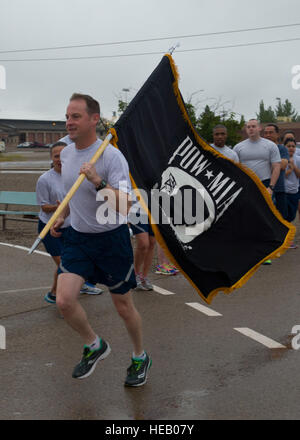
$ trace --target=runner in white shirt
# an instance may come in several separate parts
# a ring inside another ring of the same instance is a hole
[[[296,150],[296,143],[294,140],[287,138],[284,144],[288,150],[289,154],[289,160],[288,165],[285,172],[285,188],[287,196],[288,206],[288,211],[287,220],[291,222],[295,219],[298,207],[298,193],[300,173],[300,157],[295,154]]]
[[[249,138],[235,145],[234,150],[237,154],[240,162],[244,164],[253,171],[266,187],[271,196],[280,173],[280,168],[281,160],[279,150],[276,144],[273,142],[260,136],[261,126],[256,119],[250,119],[246,125],[246,130]]]
[[[128,195],[131,191],[128,163],[120,151],[109,145],[94,166],[89,162],[101,143],[96,134],[96,127],[100,119],[100,107],[98,101],[87,95],[73,94],[68,105],[66,115],[67,120],[66,125],[70,137],[74,142],[64,149],[62,156],[62,176],[66,192],[74,183],[82,172],[86,177],[70,201],[69,205],[58,218],[51,229],[53,236],[60,236],[59,231],[69,212],[71,216],[70,230],[65,241],[59,270],[57,294],[57,304],[67,324],[80,334],[85,344],[81,361],[75,366],[72,377],[76,379],[86,378],[93,372],[98,362],[108,356],[111,350],[109,343],[99,336],[90,325],[85,311],[78,300],[81,283],[90,276],[96,281],[109,287],[113,304],[124,323],[133,346],[132,362],[127,371],[125,386],[139,387],[145,383],[152,362],[150,356],[143,350],[143,337],[141,317],[134,304],[131,290],[137,286],[133,266],[133,254],[127,222],[127,214],[130,203]],[[105,195],[117,201],[114,219],[105,218]]]
[[[281,159],[278,147],[275,143],[267,139],[261,137],[260,135],[262,128],[259,122],[255,119],[250,119],[246,124],[246,131],[249,138],[235,145],[234,150],[237,154],[241,163],[245,165],[253,171],[266,187],[268,192],[272,196],[274,188],[280,174],[281,163]],[[267,260],[262,264],[272,264],[271,260]]]
[[[213,129],[213,137],[214,143],[210,145],[216,150],[225,156],[232,160],[236,162],[240,162],[238,156],[232,149],[227,146],[226,145],[227,133],[227,129],[224,125],[220,124],[217,124]]]

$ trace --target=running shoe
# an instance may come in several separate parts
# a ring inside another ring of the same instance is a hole
[[[140,274],[136,274],[135,277],[136,277],[136,281],[137,285],[134,290],[144,290],[142,280],[143,282],[142,275]]]
[[[49,303],[51,304],[55,304],[56,302],[56,296],[51,293],[53,292],[49,292],[44,296],[44,300]]]
[[[96,350],[90,350],[88,346],[84,346],[83,356],[80,362],[75,367],[72,374],[72,377],[78,379],[83,379],[91,375],[95,369],[96,366],[99,361],[105,359],[109,354],[111,350],[109,345],[102,338],[100,348]]]
[[[142,286],[144,290],[149,291],[153,290],[153,286],[147,277],[144,277],[142,281]]]
[[[85,282],[81,288],[80,293],[84,294],[95,295],[99,295],[103,293],[103,290],[99,288],[95,287],[96,286],[91,283],[87,282]]]
[[[157,265],[156,268],[155,273],[163,275],[168,275],[168,276],[177,274],[176,273],[176,272],[165,264],[161,264],[163,265]]]
[[[291,249],[297,249],[298,247],[298,245],[293,242],[292,242],[289,247]]]
[[[170,263],[165,265],[176,273],[177,273],[180,271],[176,268],[177,267],[172,264]]]
[[[128,369],[127,370],[127,376],[125,382],[125,386],[134,387],[142,386],[142,385],[146,383],[149,370],[152,364],[152,361],[150,357],[146,354],[146,356],[145,360],[138,359],[132,358],[132,363]]]

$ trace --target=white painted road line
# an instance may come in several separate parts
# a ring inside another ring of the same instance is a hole
[[[185,304],[203,313],[208,316],[214,316],[214,317],[218,316],[222,316],[221,314],[207,307],[200,304],[201,303],[194,302],[192,303],[187,303]]]
[[[0,246],[1,245],[14,248],[17,249],[28,251],[31,249],[23,246],[15,245],[7,243],[4,243],[0,242]],[[50,254],[46,252],[40,251],[35,250],[33,253],[34,253],[50,257]]]
[[[155,291],[163,295],[174,295],[175,293],[154,285],[153,287],[154,291]],[[17,249],[28,251],[31,249],[23,246],[15,245],[7,243],[0,242],[0,245],[11,247]],[[46,253],[48,252],[38,251],[36,250],[32,253],[34,253],[50,257],[50,254]]]
[[[43,290],[49,289],[52,287],[50,286],[42,286],[40,287],[28,288],[18,289],[12,290],[0,291],[0,294],[11,293],[25,292],[26,291]]]
[[[285,346],[261,334],[249,328],[234,328],[234,329],[248,337],[266,346],[267,347],[272,349],[277,348],[286,348]]]
[[[167,290],[157,286],[153,285],[153,290],[163,295],[173,295],[176,293],[172,292],[171,292]]]

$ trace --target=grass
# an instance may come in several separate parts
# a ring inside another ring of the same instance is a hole
[[[0,162],[20,161],[22,161],[26,160],[23,156],[15,154],[8,154],[2,155],[4,154],[0,153]]]

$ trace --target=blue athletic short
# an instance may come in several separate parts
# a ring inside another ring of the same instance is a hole
[[[70,227],[65,241],[61,257],[61,264],[57,273],[74,273],[95,284],[98,283],[107,285],[111,293],[124,294],[136,287],[136,283],[133,262],[133,253],[128,226],[125,224],[111,231],[96,234],[92,233],[82,233],[77,231]]]
[[[287,215],[286,220],[290,222],[294,221],[296,217],[297,213],[299,200],[298,195],[298,193],[292,194],[288,193],[286,194],[287,200]]]
[[[130,222],[130,226],[134,235],[135,235],[146,232],[150,235],[148,236],[154,236],[154,234],[150,224],[148,222],[147,224],[143,223],[131,224]]]
[[[63,234],[59,237],[53,237],[50,233],[50,231],[48,232],[42,241],[44,245],[47,252],[52,256],[59,256],[61,255],[65,237],[69,228],[64,228],[59,230]],[[44,223],[39,219],[38,226],[38,230],[39,234],[42,231],[46,224]]]

